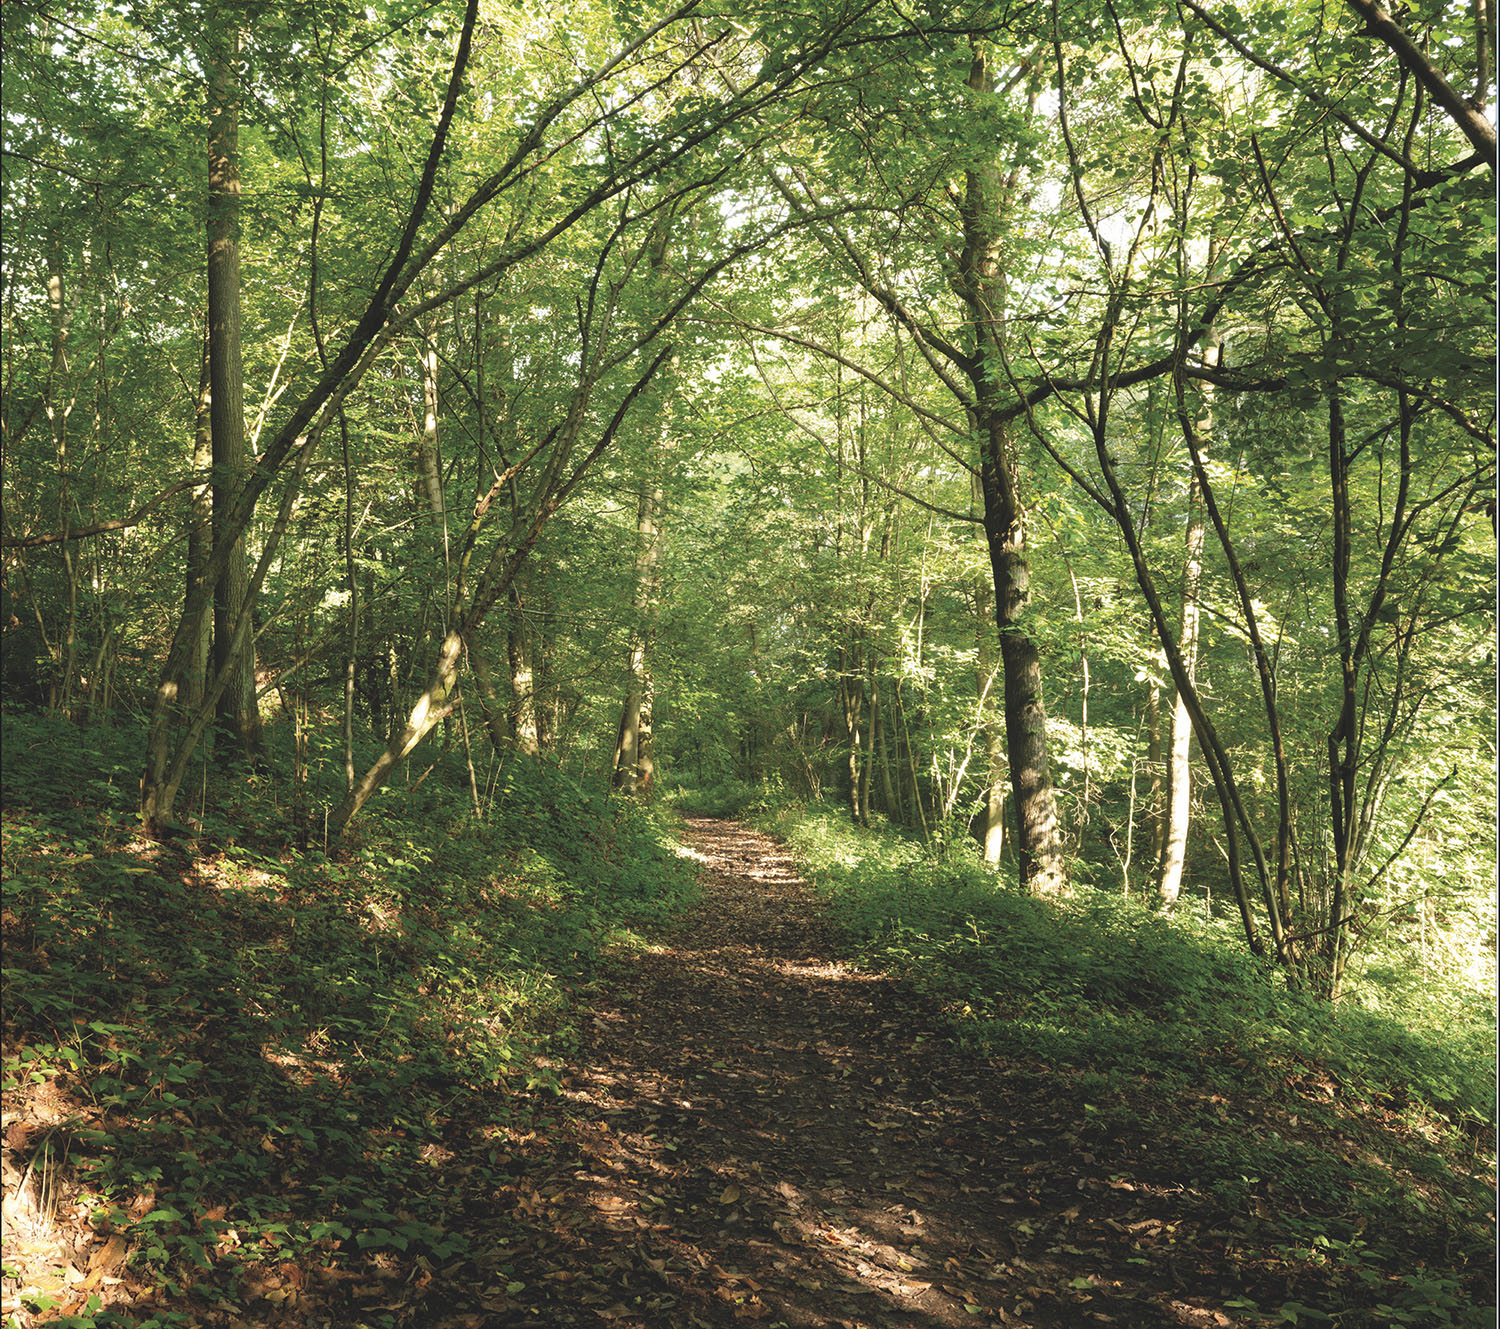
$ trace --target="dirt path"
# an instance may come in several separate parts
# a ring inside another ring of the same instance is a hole
[[[534,1235],[506,1251],[483,1323],[671,1327],[754,1323],[785,1326],[1210,1325],[1231,1323],[1211,1306],[1232,1289],[1179,1288],[1167,1250],[1192,1203],[1189,1195],[1152,1186],[1080,1134],[1084,1110],[1043,1067],[994,1066],[956,1055],[940,1036],[934,1008],[892,980],[861,973],[841,961],[837,935],[774,841],[730,822],[690,820],[686,841],[702,863],[703,901],[663,949],[626,959],[602,983],[573,1064],[561,1069],[567,1120],[534,1142],[546,1157],[522,1160],[513,1202]]]

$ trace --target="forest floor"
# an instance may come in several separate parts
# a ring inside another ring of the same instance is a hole
[[[894,980],[848,966],[835,930],[781,848],[769,837],[732,822],[690,818],[685,842],[701,863],[702,900],[663,946],[619,960],[597,986],[573,1064],[558,1067],[566,1114],[523,1144],[514,1204],[528,1220],[529,1238],[506,1249],[509,1294],[457,1323],[649,1326],[753,1324],[788,1326],[1230,1325],[1223,1304],[1245,1290],[1233,1249],[1246,1238],[1173,1176],[1170,1138],[1082,1143],[1086,1107],[1048,1066],[979,1059],[954,1047],[933,1004]]]
[[[139,1101],[50,1072],[20,1076],[5,1094],[6,1325],[93,1324],[78,1311],[102,1303],[111,1324],[256,1329],[518,1329],[523,1326],[683,1329],[758,1323],[776,1329],[1232,1325],[1277,1323],[1470,1324],[1422,1298],[1399,1315],[1384,1303],[1416,1285],[1365,1250],[1413,1247],[1403,1232],[1369,1233],[1334,1246],[1296,1235],[1296,1215],[1315,1216],[1290,1185],[1261,1183],[1240,1206],[1202,1186],[1174,1141],[1187,1113],[1219,1129],[1280,1140],[1311,1129],[1334,1163],[1403,1125],[1362,1116],[1359,1138],[1311,1125],[1308,1105],[1278,1109],[1123,1076],[1130,1113],[1104,1113],[1065,1066],[959,1045],[939,1000],[849,961],[850,944],[777,841],[734,822],[688,818],[682,848],[699,865],[699,900],[653,943],[620,947],[570,993],[570,1024],[493,1084],[446,1080],[427,1109],[408,1109],[394,1078],[412,1055],[377,1057],[380,1029],[369,1035],[371,1083],[361,1090],[350,1066],[313,1079],[289,1056],[266,1059],[267,1029],[200,1011],[247,1004],[250,990],[230,958],[278,939],[281,879],[266,876],[255,896],[223,892],[188,850],[159,845],[135,859],[71,859],[72,875],[117,861],[111,919],[142,910],[133,941],[105,948],[122,968],[137,943],[154,955],[163,935],[186,939],[158,980],[189,984],[144,1027],[164,1048],[185,1038],[194,1072],[156,1052]],[[60,1168],[48,1197],[46,1141],[150,1163],[130,1212],[101,1220]],[[361,1113],[345,1164],[313,1139],[340,1102]],[[163,1168],[181,1166],[202,1180],[190,1216],[162,1206]],[[339,934],[310,932],[307,914],[283,939],[287,963],[311,963]],[[204,1266],[195,1286],[157,1274],[178,1258],[150,1248],[159,1230]],[[45,978],[41,941],[12,917],[6,908],[7,943]],[[258,1087],[211,1099],[203,1075],[227,1068]],[[361,1176],[385,1166],[396,1197],[362,1199]],[[296,1216],[313,1222],[310,1245],[282,1244]],[[135,988],[111,971],[98,984],[122,1002]],[[1472,1268],[1457,1275],[1479,1297],[1486,1275]],[[192,1029],[180,1039],[167,1017],[180,1006]],[[7,1045],[22,1041],[7,1013]],[[124,1036],[123,1022],[89,1026]],[[174,872],[193,885],[166,891]]]

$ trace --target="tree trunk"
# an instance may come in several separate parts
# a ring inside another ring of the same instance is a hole
[[[963,238],[956,283],[970,319],[970,352],[965,371],[973,390],[972,417],[979,442],[983,519],[995,594],[995,612],[1004,682],[1004,705],[1020,882],[1026,888],[1047,894],[1064,889],[1066,877],[1059,823],[1050,770],[1040,652],[1021,624],[1030,589],[1022,506],[1017,491],[1017,468],[1007,439],[999,397],[1004,381],[1005,280],[998,223],[1013,179],[1003,184],[995,164],[986,161],[967,171],[962,204]],[[975,45],[968,84],[978,94],[994,93],[994,75],[983,45]]]
[[[857,824],[861,822],[859,796],[861,776],[860,760],[862,745],[863,704],[864,700],[862,686],[855,674],[857,666],[849,657],[847,650],[840,648],[840,673],[838,690],[847,745],[847,770],[849,782],[849,807],[852,820]]]
[[[203,581],[205,568],[212,548],[212,492],[210,484],[206,483],[192,492],[186,572],[186,600],[190,600],[195,590]],[[209,416],[211,397],[210,368],[205,335],[204,353],[201,359],[200,378],[195,414],[195,425],[192,467],[195,472],[209,472],[212,466],[212,443]],[[185,709],[190,712],[198,707],[204,694],[210,647],[210,623],[205,616],[199,623],[199,629],[183,684],[182,697]]]
[[[1060,891],[1066,883],[1059,824],[1051,779],[1040,655],[1036,644],[1018,625],[1028,597],[1029,571],[1025,559],[1023,531],[1019,514],[1002,502],[997,520],[992,515],[987,501],[986,523],[996,595],[996,614],[1003,668],[1007,747],[1016,820],[1019,875],[1022,886],[1045,894]],[[997,466],[987,459],[986,472],[995,470]],[[996,487],[986,480],[987,491]]]
[[[1003,731],[993,697],[996,672],[993,644],[993,617],[990,611],[990,588],[981,580],[973,587],[978,618],[975,635],[977,672],[976,683],[980,693],[983,719],[982,726],[987,778],[980,830],[983,862],[993,867],[999,864],[1004,843],[1005,764]]]
[[[886,706],[878,677],[872,675],[870,729],[878,782],[879,798],[882,810],[889,817],[899,823],[902,819],[902,809],[892,780],[890,754],[889,724],[886,718]]]
[[[870,826],[870,792],[872,768],[874,759],[874,700],[875,673],[872,661],[866,661],[865,689],[870,697],[870,716],[865,725],[863,750],[859,772],[857,811],[859,825]]]
[[[631,637],[628,648],[626,692],[618,731],[612,778],[613,787],[631,796],[644,791],[644,769],[649,767],[651,677],[648,657],[651,625],[658,593],[658,571],[662,540],[660,516],[664,493],[660,474],[644,479],[638,498]],[[659,441],[657,467],[667,442],[663,435]]]
[[[355,788],[356,775],[354,755],[354,710],[359,653],[361,605],[356,563],[353,550],[354,526],[353,510],[354,490],[347,421],[341,410],[339,417],[345,485],[345,506],[342,539],[345,561],[345,571],[349,600],[345,656],[342,729],[345,784],[346,794]]]
[[[67,615],[58,641],[53,649],[53,675],[49,685],[49,709],[69,711],[75,668],[78,577],[70,541],[66,537],[71,525],[71,462],[68,423],[72,407],[67,346],[71,318],[66,305],[61,255],[55,242],[48,249],[48,297],[52,331],[51,362],[47,381],[46,404],[58,469],[58,526],[64,537],[61,546],[67,598]]]
[[[240,35],[237,27],[232,31],[210,33],[210,118],[208,152],[209,187],[207,263],[213,527],[214,546],[231,539],[224,524],[246,472],[241,335],[239,254],[240,186],[238,174],[239,56]],[[215,672],[228,675],[218,703],[217,725],[250,758],[259,756],[261,741],[251,634],[241,634],[245,646],[237,653],[233,650],[234,626],[245,604],[249,579],[244,539],[237,540],[213,595],[213,659]]]
[[[530,632],[525,620],[524,607],[519,595],[513,593],[511,618],[507,638],[507,652],[511,693],[511,700],[508,710],[510,729],[517,750],[529,756],[539,755],[540,747],[535,689],[535,673]]]
[[[1160,700],[1162,688],[1159,680],[1153,676],[1149,681],[1147,700],[1147,758],[1150,782],[1146,804],[1147,827],[1150,838],[1150,864],[1159,868],[1165,846],[1165,831],[1161,711]]]
[[[1190,821],[1191,789],[1190,753],[1193,728],[1184,699],[1175,696],[1172,719],[1164,839],[1158,875],[1158,895],[1164,907],[1175,905],[1180,893]],[[1183,568],[1179,649],[1190,680],[1196,682],[1197,651],[1200,619],[1199,596],[1206,525],[1202,491],[1195,473],[1189,487]],[[1202,402],[1201,417],[1192,428],[1204,454],[1213,436],[1213,387],[1207,384],[1201,389]],[[1219,345],[1210,337],[1203,349],[1203,364],[1211,369],[1219,363]]]
[[[1185,701],[1175,696],[1171,723],[1165,825],[1157,888],[1162,905],[1169,908],[1176,903],[1180,893],[1190,823],[1192,726]],[[1182,608],[1179,644],[1188,673],[1196,681],[1199,614],[1198,597],[1205,526],[1200,492],[1195,478],[1190,489],[1183,576]]]
[[[430,326],[423,331],[421,360],[424,406],[423,419],[415,450],[419,505],[423,507],[433,524],[434,542],[441,541],[446,554],[447,539],[444,518],[445,512],[438,439],[439,404],[438,363],[435,328]]]

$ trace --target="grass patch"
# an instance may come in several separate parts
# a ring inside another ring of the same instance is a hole
[[[590,793],[543,764],[515,762],[500,775],[489,822],[476,823],[467,792],[438,773],[415,791],[384,794],[332,855],[293,848],[286,824],[283,769],[205,784],[196,838],[153,842],[137,835],[132,800],[139,735],[26,714],[4,716],[4,1094],[8,1205],[7,1292],[16,1316],[86,1324],[196,1325],[292,1302],[337,1306],[336,1323],[383,1324],[432,1270],[488,1258],[504,1235],[465,1211],[507,1174],[509,1144],[551,1098],[556,1063],[572,1045],[568,993],[614,944],[628,943],[682,907],[692,880],[668,827],[636,805]]]
[[[1366,1010],[1356,992],[1336,1010],[1287,988],[1279,973],[1250,956],[1235,929],[1185,915],[1167,917],[1114,895],[1088,889],[1060,902],[1029,897],[979,863],[967,844],[932,855],[918,842],[887,831],[860,831],[835,811],[793,808],[772,819],[868,964],[900,974],[942,1001],[958,1036],[981,1053],[1058,1070],[1082,1101],[1095,1140],[1144,1139],[1164,1179],[1191,1184],[1227,1216],[1251,1214],[1292,1265],[1325,1270],[1334,1301],[1281,1322],[1364,1324],[1493,1324],[1494,1013],[1491,1003],[1449,992],[1413,1006]]]

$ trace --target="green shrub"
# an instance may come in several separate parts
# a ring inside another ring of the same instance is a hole
[[[248,787],[243,772],[221,781],[211,767],[191,814],[203,831],[156,846],[135,835],[131,779],[143,736],[137,731],[81,728],[42,714],[3,716],[7,941],[3,996],[9,1031],[4,1076],[8,1091],[49,1080],[92,1115],[66,1139],[67,1154],[100,1222],[123,1230],[164,1288],[202,1284],[232,1299],[237,1263],[337,1246],[350,1261],[384,1249],[441,1262],[462,1254],[467,1237],[449,1229],[447,1188],[433,1177],[432,1148],[457,1146],[451,1132],[497,1132],[555,1082],[545,1054],[571,1042],[569,987],[594,972],[606,948],[680,909],[693,881],[666,820],[645,807],[582,787],[545,763],[512,759],[499,774],[487,821],[476,821],[462,763],[443,760],[423,783],[389,788],[366,809],[343,844],[298,851],[288,800],[290,761],[273,732],[269,762]],[[232,1252],[206,1255],[229,1229],[239,1234]],[[154,1200],[144,1217],[128,1211],[139,1194]]]
[[[1353,999],[1334,1009],[1286,986],[1281,972],[1249,955],[1236,928],[1196,916],[1166,916],[1115,895],[1085,888],[1055,901],[1020,893],[1011,877],[988,870],[965,844],[934,852],[910,837],[858,829],[841,812],[815,808],[784,813],[774,821],[866,963],[898,973],[941,1001],[962,1040],[1009,1060],[1034,1060],[1100,1087],[1089,1091],[1090,1111],[1102,1131],[1136,1119],[1143,1086],[1149,1084],[1153,1130],[1171,1138],[1182,1169],[1235,1205],[1253,1185],[1271,1179],[1354,1223],[1377,1214],[1387,1223],[1466,1231],[1482,1245],[1487,1238],[1470,1227],[1487,1202],[1470,1175],[1449,1168],[1463,1153],[1457,1126],[1473,1131],[1493,1122],[1494,1027],[1492,1010],[1448,1001],[1446,1026],[1431,1020],[1429,1005],[1368,1010]],[[1251,1132],[1233,1126],[1257,1102],[1283,1121],[1330,1122],[1346,1135],[1377,1132],[1357,1150],[1367,1161],[1354,1163],[1298,1128]],[[1420,1114],[1416,1130],[1365,1127],[1369,1107]],[[1236,1107],[1223,1123],[1197,1107],[1211,1094]]]

